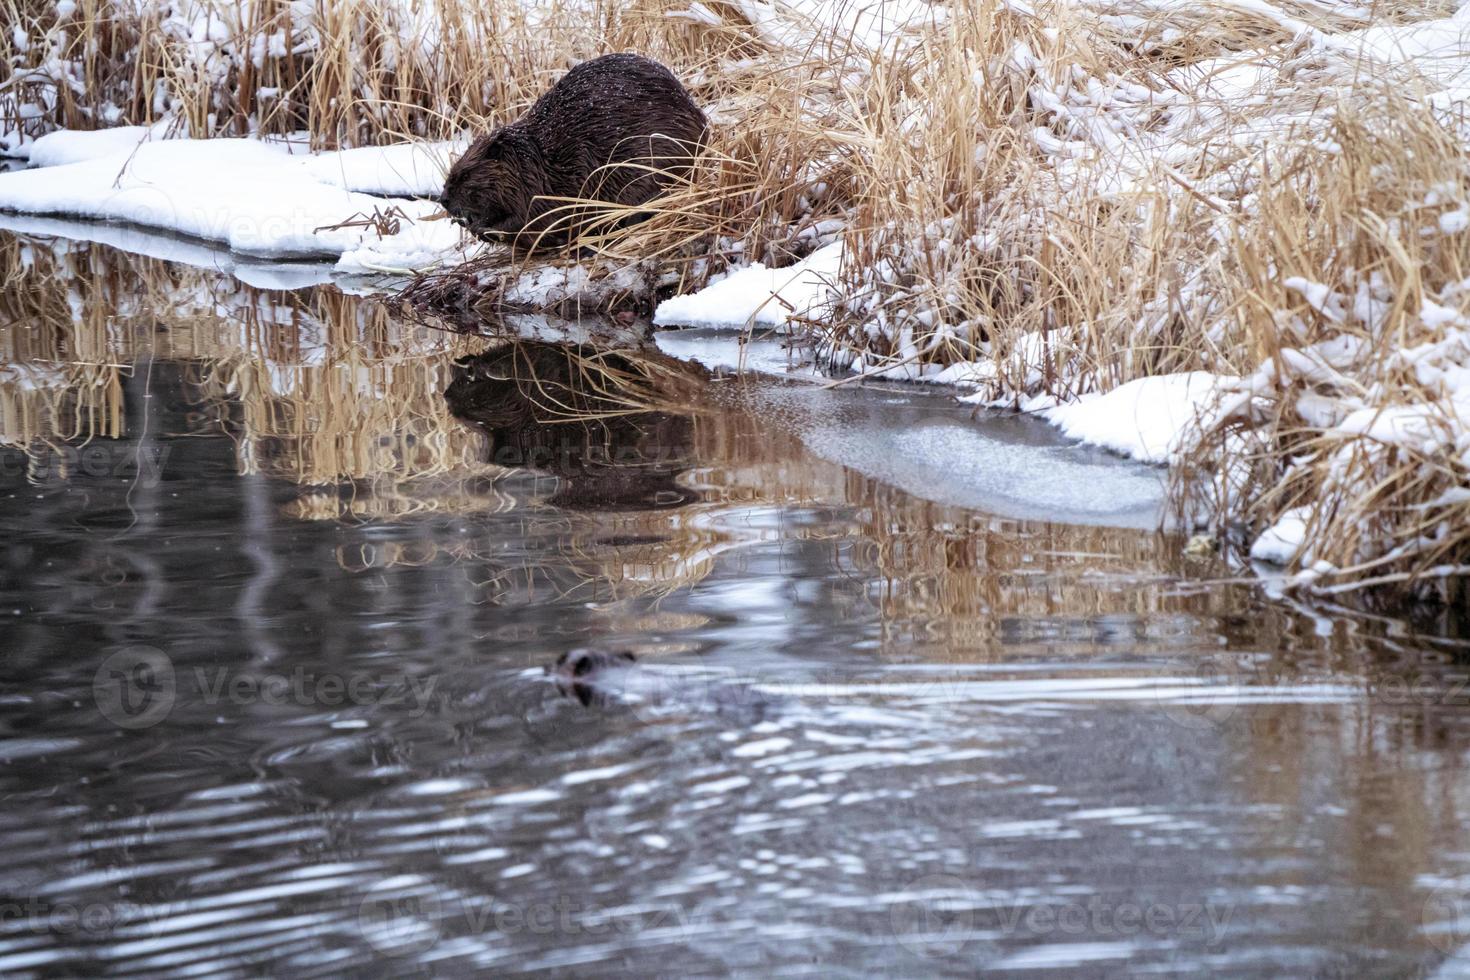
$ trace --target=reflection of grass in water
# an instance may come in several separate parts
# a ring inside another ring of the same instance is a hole
[[[394,521],[434,514],[475,513],[497,513],[516,509],[521,503],[478,471],[471,473],[450,471],[434,476],[396,481],[386,488],[369,481],[364,486],[350,481],[335,489],[320,489],[302,493],[286,509],[287,515],[303,520]]]
[[[682,472],[681,483],[701,489],[703,501],[668,512],[640,511],[603,518],[601,525],[568,533],[561,557],[615,586],[663,582],[665,592],[698,585],[720,557],[759,539],[736,532],[742,508],[780,505],[840,507],[838,519],[783,529],[783,537],[831,541],[840,566],[864,585],[855,613],[877,612],[889,639],[947,637],[954,647],[993,649],[1011,620],[1067,619],[1074,634],[1093,617],[1140,617],[1134,628],[1143,631],[1142,618],[1171,613],[1210,617],[1237,607],[1241,594],[1209,589],[1191,594],[1158,588],[1160,583],[1190,575],[1178,538],[1129,530],[1003,521],[922,500],[810,456],[795,433],[753,411],[730,408],[695,413],[687,456],[696,468]],[[556,359],[578,359],[575,351],[508,351],[499,362],[512,372],[541,358],[531,390],[516,403],[516,411],[538,401],[544,418],[598,416],[597,395],[618,387],[598,386],[599,368],[582,361],[574,371]],[[632,411],[671,407],[670,399],[645,395],[630,400]],[[593,382],[593,393],[558,383],[583,371]],[[597,535],[636,542],[611,548],[598,542]],[[702,386],[677,399],[700,398]],[[502,419],[510,425],[513,409],[506,405]]]
[[[923,500],[808,454],[794,433],[755,415],[731,412],[697,428],[696,457],[705,467],[688,476],[707,490],[713,511],[780,502],[795,507],[833,507],[833,517],[784,529],[782,537],[830,542],[834,565],[848,576],[850,588],[835,585],[832,600],[859,617],[876,614],[890,643],[912,640],[943,645],[962,658],[967,649],[993,651],[1020,624],[1055,619],[1069,641],[1092,635],[1098,617],[1108,617],[1146,632],[1144,618],[1229,616],[1248,596],[1248,589],[1170,589],[1168,582],[1221,572],[1217,566],[1186,561],[1179,537],[1134,530],[1006,520]]]
[[[600,348],[585,344],[534,342],[511,340],[499,343],[477,357],[463,361],[459,380],[450,398],[462,415],[487,430],[545,427],[550,432],[561,426],[603,430],[607,437],[627,436],[629,427],[622,425],[658,413],[694,418],[707,411],[702,405],[706,373],[699,367],[676,360],[654,349],[623,346]]]
[[[0,265],[8,285],[0,295],[0,346],[10,363],[0,376],[0,440],[39,454],[54,442],[128,436],[122,383],[141,359],[183,362],[186,394],[197,403],[189,431],[224,430],[236,443],[239,472],[259,472],[312,487],[287,507],[299,519],[370,521],[410,519],[436,513],[490,513],[528,506],[538,521],[573,519],[495,485],[506,470],[487,461],[485,437],[451,416],[442,394],[452,379],[454,359],[484,349],[489,342],[425,329],[394,320],[382,306],[325,288],[294,292],[255,289],[212,274],[102,247],[69,243],[53,248],[0,235]],[[705,547],[704,536],[651,532],[636,553],[596,545],[608,530],[597,519],[585,517],[551,535],[558,549],[485,578],[487,596],[553,591],[592,600],[664,593],[702,578],[708,565],[683,558]],[[694,388],[670,359],[623,352],[582,352],[564,362],[561,380],[547,385],[544,368],[511,351],[517,375],[534,404],[558,424],[608,423],[652,410],[689,410]],[[483,566],[498,563],[497,542],[472,540],[448,545],[383,543],[371,554],[340,554],[342,567],[356,570],[448,560]]]
[[[81,292],[67,287],[66,275],[86,268],[86,256],[71,252],[55,255],[44,249],[33,249],[8,236],[0,235],[0,362],[0,445],[32,449],[37,455],[54,443],[120,435],[123,429],[122,367],[106,354],[106,345],[96,339],[107,335],[108,319],[99,309],[84,302]],[[36,288],[42,282],[50,282],[50,288]],[[100,283],[105,290],[113,284]]]
[[[253,289],[207,273],[94,246],[71,246],[64,252],[0,240],[0,266],[7,276],[0,341],[11,367],[0,379],[1,436],[12,446],[125,434],[122,380],[139,357],[183,361],[203,426],[221,426],[237,440],[239,467],[308,485],[288,513],[303,520],[400,521],[431,514],[521,512],[524,532],[549,546],[529,557],[506,557],[499,538],[480,534],[457,542],[377,542],[367,551],[346,545],[338,561],[352,571],[444,561],[462,564],[486,601],[511,603],[553,595],[589,603],[655,597],[698,586],[722,557],[732,560],[760,536],[744,533],[742,508],[778,505],[837,508],[837,517],[783,528],[782,537],[827,540],[855,584],[844,596],[856,615],[878,615],[890,640],[942,632],[954,645],[992,648],[1011,618],[1179,613],[1204,616],[1233,606],[1230,594],[1167,595],[1146,580],[1179,576],[1178,542],[1135,532],[1000,522],[922,501],[809,456],[794,433],[752,410],[710,405],[701,376],[661,355],[505,344],[492,359],[510,381],[494,409],[549,428],[617,424],[659,411],[691,419],[674,451],[679,486],[698,489],[700,501],[683,507],[587,514],[546,506],[539,489],[498,486],[483,437],[451,416],[443,398],[457,356],[488,350],[490,341],[433,333],[395,320],[380,306],[326,289],[292,292]]]
[[[930,504],[896,503],[886,488],[870,484],[863,545],[846,552],[855,576],[877,576],[883,587],[869,594],[889,632],[945,640],[955,649],[993,648],[1007,628],[1007,618],[1087,620],[1097,616],[1146,616],[1168,611],[1206,612],[1211,598],[1168,596],[1154,586],[1183,573],[1176,540],[1131,530],[1004,521]],[[936,624],[943,624],[944,634],[933,636]]]
[[[259,470],[304,484],[322,484],[344,479],[370,482],[371,494],[398,495],[396,481],[461,472],[468,479],[492,473],[479,459],[479,441],[448,414],[439,395],[448,382],[452,358],[475,347],[476,342],[403,326],[377,305],[322,288],[307,292],[284,333],[255,305],[244,324],[261,351],[257,356],[248,340],[242,355],[229,358],[201,380],[200,390],[206,401],[239,403],[239,459],[242,472]],[[310,346],[300,344],[309,329]]]
[[[201,414],[224,423],[236,440],[241,472],[265,472],[307,484],[362,480],[361,494],[401,496],[394,484],[408,478],[454,473],[477,479],[498,472],[480,460],[480,439],[451,418],[440,397],[454,357],[476,349],[481,342],[401,325],[379,307],[325,288],[294,292],[255,289],[210,273],[99,247],[68,244],[62,252],[7,237],[0,241],[0,264],[7,278],[0,339],[11,366],[0,380],[0,437],[13,446],[34,447],[50,441],[123,436],[125,425],[120,379],[139,360],[151,357],[189,363]]]

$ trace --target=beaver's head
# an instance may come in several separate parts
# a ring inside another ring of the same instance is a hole
[[[527,220],[532,199],[542,192],[545,166],[538,147],[529,136],[514,127],[507,127],[474,142],[449,170],[440,202],[454,221],[480,238],[497,240],[521,231]]]
[[[628,651],[609,652],[593,648],[577,648],[561,655],[549,671],[563,678],[582,678],[596,671],[627,666],[637,661],[636,655]]]
[[[601,693],[596,686],[596,675],[604,671],[627,667],[636,662],[637,658],[633,653],[626,651],[611,652],[590,648],[577,648],[561,655],[553,666],[546,667],[546,671],[554,676],[559,691],[564,695],[576,697],[584,706],[602,701]]]

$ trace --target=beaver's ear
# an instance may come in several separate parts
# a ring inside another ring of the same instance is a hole
[[[619,658],[629,662],[636,662],[637,658],[632,652],[626,651],[621,651],[615,655]]]
[[[490,134],[482,136],[475,140],[467,150],[463,159],[470,160],[473,164],[477,165],[502,159],[504,155],[501,130]]]
[[[481,160],[485,158],[486,150],[490,140],[490,136],[482,136],[471,143],[466,149],[454,162],[451,166],[449,172],[452,175],[474,166]]]
[[[492,133],[480,136],[471,143],[464,154],[464,158],[475,159],[484,158],[494,143],[496,134]]]

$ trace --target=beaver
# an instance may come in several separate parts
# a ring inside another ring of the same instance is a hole
[[[633,207],[650,202],[674,177],[686,175],[707,134],[707,119],[675,76],[663,65],[633,53],[605,55],[575,66],[533,105],[522,118],[476,140],[449,170],[440,202],[453,220],[484,240],[506,242],[523,249],[562,246],[574,236],[597,209],[567,209],[567,197]],[[634,214],[620,223],[646,216]]]
[[[559,693],[575,697],[585,706],[606,703],[607,697],[606,684],[607,672],[627,667],[637,661],[636,655],[627,651],[610,652],[591,648],[578,648],[562,654],[552,666],[546,668],[546,672],[554,677]]]
[[[665,668],[667,672],[644,668],[632,652],[587,647],[570,650],[544,669],[563,696],[574,698],[584,706],[605,707],[616,704],[626,704],[638,711],[653,712],[644,719],[670,711],[692,711],[712,714],[728,721],[751,723],[763,720],[778,703],[763,692],[760,685],[736,680],[719,674]]]

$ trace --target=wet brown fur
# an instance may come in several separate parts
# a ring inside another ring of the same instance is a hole
[[[486,240],[507,241],[522,249],[562,246],[582,229],[597,209],[589,207],[568,208],[566,197],[636,207],[656,197],[670,180],[685,174],[707,131],[706,118],[677,79],[664,66],[635,54],[608,54],[574,67],[519,120],[475,141],[449,171],[441,202],[455,221]]]

